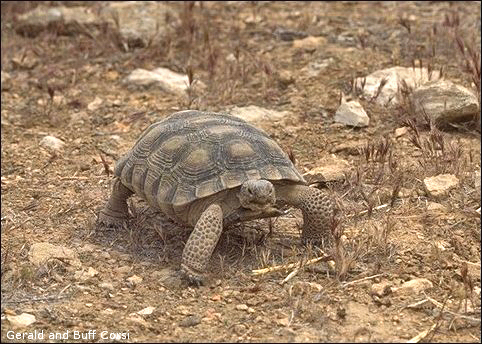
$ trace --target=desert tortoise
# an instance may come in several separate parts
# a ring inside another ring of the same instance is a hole
[[[117,225],[126,220],[128,215],[127,198],[134,193],[146,200],[150,206],[160,210],[177,223],[194,227],[183,251],[181,269],[191,281],[202,281],[203,274],[224,227],[234,222],[282,215],[276,203],[287,204],[301,209],[303,214],[302,240],[317,243],[328,238],[330,221],[333,210],[333,202],[321,190],[307,186],[303,177],[297,170],[287,155],[274,140],[261,130],[236,117],[225,114],[187,110],[175,113],[165,119],[150,125],[142,134],[132,149],[119,159],[115,167],[116,178],[110,199],[99,215],[99,222],[109,225]]]

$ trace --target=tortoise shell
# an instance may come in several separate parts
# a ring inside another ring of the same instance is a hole
[[[208,197],[222,191],[238,187],[250,179],[265,179],[271,181],[288,181],[301,184],[306,184],[305,180],[279,145],[264,132],[241,119],[227,114],[187,110],[176,113],[165,119],[151,125],[143,132],[133,148],[118,161],[115,168],[115,173],[124,185],[152,205],[162,208],[166,206],[184,206],[196,200]]]

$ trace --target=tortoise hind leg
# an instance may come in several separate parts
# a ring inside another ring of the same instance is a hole
[[[203,275],[213,251],[219,240],[223,227],[223,213],[221,207],[217,204],[212,204],[202,213],[193,230],[183,250],[181,267],[182,271],[186,276],[189,281],[199,285],[203,283]]]
[[[103,209],[99,213],[98,223],[111,227],[111,226],[116,227],[120,226],[127,220],[128,216],[128,210],[127,199],[134,193],[123,185],[119,179],[116,179],[114,183],[112,193],[109,200]]]

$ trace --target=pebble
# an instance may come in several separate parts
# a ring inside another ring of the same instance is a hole
[[[392,286],[391,282],[387,281],[382,281],[384,282],[373,284],[371,287],[371,294],[380,297],[386,296],[392,292],[391,286],[392,288]]]
[[[58,151],[62,150],[65,145],[65,143],[61,140],[55,137],[51,136],[47,136],[43,137],[39,144],[43,147],[51,150]]]
[[[393,292],[399,294],[409,294],[413,295],[418,294],[423,291],[429,289],[433,288],[433,284],[430,280],[423,278],[416,278],[418,279],[413,279],[404,283],[399,287],[395,288],[392,288]]]
[[[241,310],[245,311],[248,310],[249,307],[245,304],[238,304],[237,306],[236,304],[236,308],[237,310]]]
[[[367,114],[360,103],[356,101],[349,101],[347,102],[342,102],[342,103],[337,110],[334,118],[335,122],[341,123],[349,126],[360,127],[365,127],[369,125],[370,120]]]
[[[198,325],[201,321],[201,318],[197,315],[190,315],[183,319],[179,324],[179,326],[184,327],[190,327]]]
[[[127,281],[130,286],[134,286],[138,285],[143,281],[142,277],[141,277],[137,275],[130,276],[132,277],[127,278]]]
[[[408,133],[408,127],[401,127],[396,129],[395,130],[394,132],[395,138],[397,138],[404,135]]]
[[[103,283],[99,283],[98,286],[99,288],[104,289],[111,291],[114,291],[114,287],[112,283],[108,282],[101,282]]]
[[[213,301],[219,301],[221,300],[221,296],[218,294],[214,295],[211,297],[212,302]]]
[[[81,267],[81,263],[77,255],[73,250],[63,246],[58,246],[50,244],[51,243],[42,242],[40,243],[34,243],[31,247],[29,253],[29,258],[30,262],[37,266],[45,263],[51,259],[58,259],[71,265],[77,267]]]
[[[36,321],[36,317],[33,315],[27,313],[23,313],[19,315],[7,315],[7,319],[10,323],[11,324],[16,327],[26,327],[32,324]]]
[[[439,175],[425,178],[423,182],[425,188],[428,195],[437,199],[447,195],[449,191],[459,185],[459,179],[455,175],[449,174],[441,174]]]

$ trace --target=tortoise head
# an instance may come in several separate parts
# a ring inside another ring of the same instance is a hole
[[[259,211],[263,212],[274,207],[276,200],[274,187],[272,183],[266,180],[249,180],[244,182],[241,186],[238,196],[241,206],[248,209],[255,211]]]

